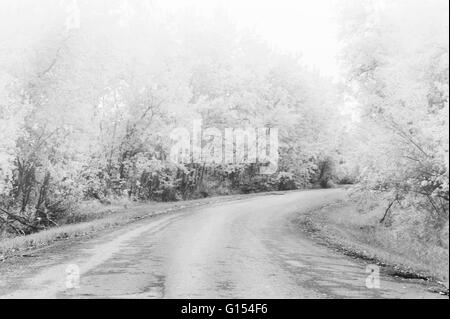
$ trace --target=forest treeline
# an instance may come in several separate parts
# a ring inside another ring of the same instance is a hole
[[[79,18],[67,19],[72,14],[63,1],[46,0],[38,7],[30,5],[31,0],[22,0],[1,5],[0,18],[0,231],[10,235],[25,234],[63,223],[68,214],[73,214],[82,200],[97,200],[106,203],[113,198],[126,197],[135,201],[170,201],[224,194],[334,186],[339,183],[355,183],[354,192],[363,202],[373,198],[386,203],[388,220],[391,207],[396,205],[412,214],[424,213],[421,225],[442,229],[448,221],[448,26],[441,18],[443,0],[425,6],[418,1],[408,5],[403,1],[380,7],[369,1],[342,7],[341,17],[342,63],[345,74],[343,79],[333,80],[302,64],[300,56],[281,53],[250,32],[239,31],[223,10],[218,10],[206,17],[190,10],[176,14],[164,13],[149,1],[122,1],[118,0],[78,1]],[[176,127],[192,127],[192,120],[201,118],[205,127],[225,128],[262,127],[279,128],[279,155],[278,172],[270,175],[258,174],[258,163],[236,164],[174,163],[169,160],[171,130]],[[419,26],[413,21],[400,21],[395,18],[404,13],[426,15]],[[410,41],[404,41],[405,33],[416,31],[420,29]]]

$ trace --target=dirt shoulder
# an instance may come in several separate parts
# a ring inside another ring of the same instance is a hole
[[[324,245],[349,257],[380,266],[383,273],[391,276],[414,281],[425,281],[429,286],[429,290],[444,295],[449,296],[448,265],[448,249],[440,247],[416,247],[417,243],[397,240],[390,234],[391,230],[381,225],[369,214],[362,216],[350,201],[339,201],[297,216],[294,221],[309,238],[320,244]]]

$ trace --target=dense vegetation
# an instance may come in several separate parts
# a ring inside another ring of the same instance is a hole
[[[354,144],[360,169],[356,194],[366,205],[374,199],[378,202],[382,199],[385,211],[380,221],[387,226],[397,226],[400,233],[413,233],[425,241],[433,241],[448,248],[449,154],[449,104],[448,3],[443,1],[394,1],[354,2],[351,7],[343,12],[344,59],[347,71],[349,93],[359,102],[362,121],[355,133],[359,136]],[[439,236],[444,232],[446,236]]]

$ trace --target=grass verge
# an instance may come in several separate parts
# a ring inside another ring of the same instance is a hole
[[[298,216],[296,222],[309,237],[348,256],[381,266],[384,273],[393,276],[408,279],[426,280],[436,285],[431,289],[440,294],[449,295],[449,249],[429,243],[424,243],[407,236],[399,236],[398,230],[383,226],[379,222],[380,216],[378,211],[361,214],[350,201],[342,201],[319,208]]]

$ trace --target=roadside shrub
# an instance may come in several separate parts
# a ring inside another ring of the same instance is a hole
[[[278,190],[292,190],[297,189],[297,185],[295,181],[295,178],[293,174],[288,172],[279,172],[277,178],[278,186]]]

